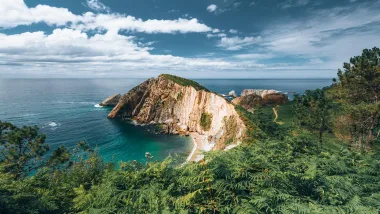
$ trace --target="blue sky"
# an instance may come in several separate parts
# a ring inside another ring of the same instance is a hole
[[[359,55],[364,48],[371,48],[380,44],[380,0],[191,0],[28,0],[0,0],[0,77],[66,77],[70,78],[141,77],[152,77],[164,72],[192,78],[327,78],[334,77],[338,68],[352,56]]]

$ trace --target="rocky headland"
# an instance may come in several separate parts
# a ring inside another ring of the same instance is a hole
[[[141,124],[159,124],[163,132],[170,134],[178,134],[191,135],[196,145],[197,151],[192,151],[193,155],[188,160],[198,160],[202,157],[199,151],[220,150],[231,148],[241,143],[244,137],[246,130],[246,126],[235,109],[234,105],[220,95],[209,91],[204,87],[193,81],[175,76],[165,74],[155,78],[149,79],[134,88],[119,98],[115,95],[107,102],[103,102],[109,106],[115,103],[114,101],[119,100],[108,116],[110,118],[130,118]]]

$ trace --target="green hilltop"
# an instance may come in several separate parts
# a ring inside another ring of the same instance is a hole
[[[209,91],[208,89],[196,82],[192,80],[180,77],[174,75],[166,74],[161,74],[160,76],[170,80],[180,85],[185,86],[189,86],[193,87],[197,90],[200,90]]]

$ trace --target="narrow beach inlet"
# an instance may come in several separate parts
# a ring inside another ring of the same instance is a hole
[[[207,138],[207,136],[203,135],[198,134],[200,133],[195,132],[191,132],[190,135],[191,138],[194,145],[194,146],[191,152],[187,158],[185,163],[194,161],[197,162],[203,159],[204,155],[203,154],[204,151],[210,151],[212,147],[212,144],[209,144]]]

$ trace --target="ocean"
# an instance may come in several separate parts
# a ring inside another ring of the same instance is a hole
[[[145,80],[143,79],[0,79],[0,120],[11,122],[18,126],[29,125],[36,125],[40,127],[41,132],[47,135],[46,143],[50,145],[51,150],[63,144],[69,148],[73,148],[77,142],[84,140],[99,151],[106,161],[122,161],[135,160],[144,161],[145,152],[149,152],[153,155],[155,160],[162,160],[169,155],[177,153],[186,156],[191,152],[193,145],[190,138],[186,137],[154,134],[149,126],[139,126],[127,121],[113,120],[106,119],[111,108],[103,108],[96,105],[111,95],[119,93],[123,94]],[[333,82],[329,79],[238,79],[200,79],[196,81],[213,91],[222,94],[227,94],[234,89],[238,95],[244,89],[274,89],[290,95],[294,93],[302,94],[305,90],[325,87]]]

